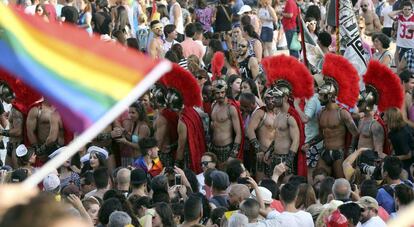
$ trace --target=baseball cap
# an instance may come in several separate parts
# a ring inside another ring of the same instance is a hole
[[[44,191],[48,191],[49,192],[54,190],[60,186],[60,180],[58,176],[56,174],[52,173],[53,174],[50,174],[43,179],[43,183]]]
[[[264,187],[260,186],[258,188],[263,201],[266,204],[271,204],[273,202],[272,195],[271,191]],[[256,199],[256,192],[254,189],[251,193],[251,198]]]
[[[14,183],[18,183],[24,181],[28,176],[28,171],[27,169],[19,168],[21,169],[16,169],[16,170],[12,172],[11,177],[11,182]]]
[[[252,10],[252,8],[248,5],[243,5],[240,9],[238,13],[236,14],[241,15],[247,12],[251,12]]]
[[[136,185],[142,184],[143,183],[147,181],[147,176],[144,170],[140,168],[139,168],[132,170],[130,176],[130,180],[131,184]]]
[[[373,198],[369,196],[362,196],[357,202],[357,203],[361,208],[365,209],[369,208],[373,208],[377,210],[378,210],[379,206],[377,201]]]
[[[225,190],[230,184],[228,175],[224,172],[219,170],[215,170],[211,173],[211,177],[210,175],[212,182],[212,187],[219,189]]]

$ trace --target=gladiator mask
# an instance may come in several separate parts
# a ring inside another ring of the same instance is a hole
[[[328,78],[325,79],[325,83],[319,88],[319,92],[318,92],[321,105],[326,105],[330,102],[334,102],[338,92],[338,86],[335,80],[332,79],[328,77]]]
[[[227,89],[227,85],[226,81],[225,81],[221,79],[214,80],[212,84],[214,93],[219,92],[226,91]]]
[[[266,105],[267,108],[269,109],[273,109],[275,107],[276,95],[277,91],[274,90],[276,89],[269,88],[266,92],[264,96],[264,101]]]
[[[162,107],[160,108],[166,107],[166,90],[164,87],[157,85],[156,85],[154,89],[151,91],[152,95],[151,101],[153,104],[155,106],[159,108]]]
[[[290,97],[292,88],[289,82],[285,80],[280,80],[278,81],[277,81],[275,86],[274,89],[273,87],[275,100],[274,105],[277,107],[282,107],[283,105],[283,99],[286,95],[286,97]]]
[[[11,89],[7,84],[3,82],[3,83],[0,84],[0,95],[1,99],[7,103],[10,103],[15,97],[15,95]]]
[[[378,101],[378,93],[376,89],[372,86],[370,85],[366,85],[366,90],[361,92],[359,96],[358,104],[357,105],[360,112],[368,112],[373,110],[375,104],[376,105]]]
[[[168,89],[168,91],[166,97],[166,104],[168,108],[175,112],[178,112],[182,110],[184,106],[184,101],[180,93],[178,92],[174,89]]]

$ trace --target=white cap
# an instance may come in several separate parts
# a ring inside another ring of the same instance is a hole
[[[60,184],[60,180],[57,174],[51,173],[53,174],[49,174],[46,178],[43,179],[43,183],[44,191],[48,191],[49,192],[55,190]]]
[[[240,9],[238,13],[236,14],[241,15],[247,12],[251,12],[252,10],[252,8],[248,5],[243,5]]]
[[[90,154],[92,152],[96,152],[101,154],[104,155],[105,159],[109,158],[108,157],[108,152],[103,148],[96,146],[92,146],[88,148],[87,153]]]
[[[93,150],[93,152],[97,152],[103,155],[104,155],[105,159],[107,159],[109,154],[108,153],[104,148],[101,148],[97,146],[92,146],[90,147],[89,147],[85,155],[81,157],[80,161],[83,163],[87,162],[87,160],[88,162],[90,158],[90,154]]]
[[[53,152],[53,153],[48,156],[50,160],[51,159],[54,158],[56,156],[62,152],[62,151],[66,149],[66,146],[62,146],[64,147],[61,147]]]
[[[266,204],[271,204],[273,202],[272,193],[271,191],[264,187],[259,186],[258,188],[261,196],[262,196],[263,202]],[[256,193],[254,189],[251,194],[251,198],[256,199]]]
[[[20,158],[25,156],[26,154],[27,156],[28,151],[27,147],[23,144],[19,145],[16,149],[16,156]]]

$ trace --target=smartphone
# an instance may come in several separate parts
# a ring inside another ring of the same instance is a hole
[[[182,183],[181,179],[181,175],[179,174],[175,174],[175,185],[181,185]]]
[[[237,183],[240,184],[245,184],[245,185],[250,183],[247,181],[249,179],[246,177],[244,178],[238,178]]]

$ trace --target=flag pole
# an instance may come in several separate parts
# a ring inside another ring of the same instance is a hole
[[[166,73],[170,71],[172,67],[168,61],[162,61],[157,65],[138,83],[126,97],[117,103],[101,118],[83,132],[80,136],[76,138],[61,152],[55,157],[49,161],[32,175],[27,178],[23,183],[23,186],[30,188],[36,187],[48,174],[54,171],[62,165],[67,160],[80,150],[84,146],[93,139],[120,115],[134,102],[142,95],[161,77]]]

